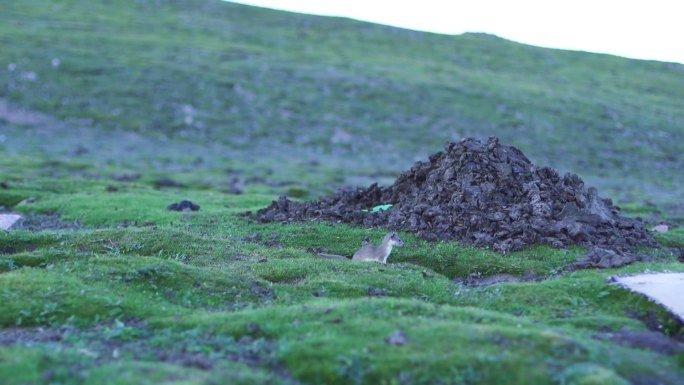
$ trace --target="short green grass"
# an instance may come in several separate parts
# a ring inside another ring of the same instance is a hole
[[[505,383],[626,383],[641,378],[670,383],[682,378],[682,356],[628,347],[595,337],[609,330],[645,330],[644,318],[657,317],[665,334],[681,335],[680,326],[655,304],[606,282],[610,275],[644,271],[684,270],[668,249],[647,250],[655,260],[618,269],[563,272],[563,267],[584,252],[580,249],[557,250],[542,245],[508,255],[447,242],[429,243],[404,233],[405,247],[396,249],[387,265],[321,259],[311,250],[322,247],[329,252],[350,255],[365,235],[378,242],[384,232],[324,223],[260,224],[240,214],[267,204],[272,197],[249,194],[235,195],[189,188],[157,190],[149,183],[132,183],[115,192],[107,192],[102,181],[79,178],[34,179],[0,191],[0,199],[34,197],[16,208],[25,215],[50,213],[64,220],[81,220],[82,228],[76,230],[14,231],[0,233],[0,331],[72,328],[64,339],[27,344],[26,339],[0,348],[0,375],[10,383],[33,383],[46,376],[54,382],[79,384],[100,383],[220,383],[220,378],[233,378],[232,383],[447,384]],[[468,288],[451,280],[475,274],[484,277],[500,273],[536,277],[534,281]],[[208,345],[193,346],[204,338],[263,343],[228,354]],[[185,196],[203,205],[199,212],[179,213],[165,210],[166,204]],[[211,365],[196,367],[192,361],[172,360],[169,346],[185,346],[177,353],[207,360]],[[658,237],[667,247],[684,247],[683,232],[676,230]],[[408,336],[404,346],[387,345],[385,338],[398,329]],[[136,354],[156,344],[163,346],[146,354]],[[119,346],[117,356],[106,348],[107,344]],[[153,345],[146,336],[158,335]]]
[[[453,242],[426,242],[402,232],[405,246],[394,250],[387,265],[320,259],[316,250],[350,256],[366,236],[378,243],[385,231],[327,223],[261,224],[242,214],[265,206],[280,194],[307,200],[340,186],[390,182],[413,162],[439,150],[446,140],[493,135],[524,150],[537,165],[577,171],[603,195],[618,198],[627,215],[677,221],[681,218],[682,116],[682,65],[532,47],[481,34],[448,36],[420,33],[347,20],[275,12],[213,0],[173,1],[39,1],[2,2],[0,13],[0,206],[39,221],[66,222],[69,228],[0,232],[0,384],[384,384],[678,384],[684,382],[684,356],[616,343],[608,337],[621,330],[642,331],[657,324],[657,332],[682,340],[682,327],[654,303],[607,283],[608,276],[645,271],[684,271],[676,250],[684,248],[684,232],[680,227],[656,236],[662,248],[641,251],[652,259],[617,269],[567,272],[563,267],[585,252],[579,247],[558,250],[542,245],[506,255]],[[488,277],[499,273],[533,280],[467,288],[457,282],[470,276]],[[187,198],[202,206],[199,212],[171,213],[165,206]],[[388,344],[385,338],[399,330],[407,336],[404,345]],[[159,185],[167,177],[182,187]]]

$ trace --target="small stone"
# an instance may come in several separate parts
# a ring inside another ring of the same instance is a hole
[[[227,192],[231,193],[229,194],[239,195],[244,193],[244,182],[239,178],[236,177],[231,180]]]
[[[0,214],[0,230],[8,230],[15,226],[16,225],[20,224],[20,223],[23,218],[19,215],[15,214]]]
[[[246,326],[247,332],[250,334],[255,334],[259,332],[260,332],[260,326],[257,324],[252,322],[248,322]]]
[[[408,339],[404,332],[398,329],[385,338],[385,342],[388,344],[392,345],[399,346],[405,345],[408,341]]]
[[[251,233],[247,235],[243,238],[243,241],[253,243],[259,242],[262,240],[262,236],[260,233],[256,232],[255,233]]]
[[[167,207],[168,210],[177,211],[196,211],[200,210],[200,206],[188,200],[183,200],[180,202],[174,203],[168,206]]]
[[[663,233],[668,232],[669,230],[669,226],[664,224],[660,224],[655,226],[651,229],[652,232]]]
[[[386,295],[386,294],[385,290],[378,288],[373,287],[369,287],[367,290],[367,292],[368,296],[375,297],[381,297]]]
[[[17,204],[17,206],[22,206],[34,203],[36,199],[33,197],[28,197]]]

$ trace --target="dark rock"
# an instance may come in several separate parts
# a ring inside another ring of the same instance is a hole
[[[374,296],[378,297],[382,297],[386,295],[386,294],[385,290],[378,288],[373,287],[369,287],[367,290],[367,294],[372,297]]]
[[[154,181],[154,187],[158,189],[162,188],[175,187],[177,188],[186,187],[183,183],[178,182],[167,177],[161,177]]]
[[[240,178],[236,177],[235,177],[230,181],[229,186],[227,191],[231,194],[238,195],[240,195],[244,193],[244,183]]]
[[[670,249],[672,253],[680,262],[684,262],[684,249],[675,247]]]
[[[134,173],[136,174],[115,174],[111,175],[111,178],[117,181],[124,182],[129,182],[136,181],[140,179],[142,175],[138,173]]]
[[[246,324],[246,329],[248,334],[253,335],[259,333],[261,330],[260,326],[258,324],[251,322],[250,322]]]
[[[180,202],[174,203],[167,206],[168,211],[169,210],[176,211],[196,211],[200,210],[200,206],[188,200],[183,200]]]
[[[617,267],[625,265],[639,259],[639,256],[634,256],[629,253],[611,250],[598,247],[596,247],[589,250],[586,256],[577,260],[572,266],[576,268],[602,268]]]

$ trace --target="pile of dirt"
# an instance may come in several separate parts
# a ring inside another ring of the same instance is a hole
[[[489,246],[501,252],[519,250],[532,244],[548,244],[559,248],[574,244],[588,246],[593,250],[610,250],[622,256],[627,255],[637,246],[655,246],[655,241],[645,229],[641,221],[620,216],[618,208],[612,205],[611,199],[601,199],[595,188],[586,188],[581,178],[569,173],[562,177],[552,168],[534,166],[518,148],[500,144],[497,138],[492,137],[485,143],[475,139],[465,139],[458,143],[448,143],[444,151],[431,155],[428,162],[418,162],[409,170],[401,174],[392,186],[384,187],[374,184],[367,188],[345,189],[316,201],[294,202],[283,197],[256,213],[261,222],[283,222],[316,219],[414,232],[426,240],[443,240],[454,239],[478,246]],[[607,265],[625,264],[631,261],[614,257]],[[370,208],[386,204],[393,205],[388,210],[373,212]],[[587,260],[585,266],[606,262]]]

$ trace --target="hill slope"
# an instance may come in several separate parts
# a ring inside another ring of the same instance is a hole
[[[683,180],[676,171],[684,165],[680,155],[684,146],[684,65],[630,60],[611,56],[537,48],[478,33],[452,36],[423,33],[348,20],[279,12],[218,1],[109,2],[72,0],[60,2],[42,1],[4,3],[0,13],[0,64],[0,97],[64,119],[75,119],[89,129],[134,131],[154,136],[159,134],[196,143],[223,143],[234,149],[261,150],[262,154],[297,152],[299,158],[319,158],[331,154],[346,161],[336,167],[348,174],[395,173],[440,148],[446,140],[497,135],[505,143],[519,146],[535,163],[578,172],[613,196],[664,201],[678,197],[672,190]]]
[[[683,193],[667,185],[677,183],[682,126],[680,66],[528,47],[485,35],[439,36],[344,20],[281,13],[214,1],[41,1],[0,3],[0,213],[8,209],[25,217],[21,227],[0,232],[0,384],[9,384],[392,384],[683,384],[683,324],[647,299],[608,283],[608,276],[645,271],[683,271],[684,228],[653,234],[662,248],[640,248],[640,261],[617,269],[568,271],[568,266],[587,253],[582,247],[555,248],[542,244],[505,254],[452,242],[426,242],[409,233],[399,233],[405,245],[393,251],[386,265],[319,258],[319,252],[351,256],[365,237],[377,244],[385,231],[327,223],[257,223],[242,213],[265,207],[279,192],[302,198],[346,184],[391,180],[415,159],[440,149],[445,139],[498,134],[504,142],[521,146],[536,164],[570,168],[599,183],[604,195],[666,200]],[[201,206],[200,211],[176,212],[166,207],[185,198]]]

